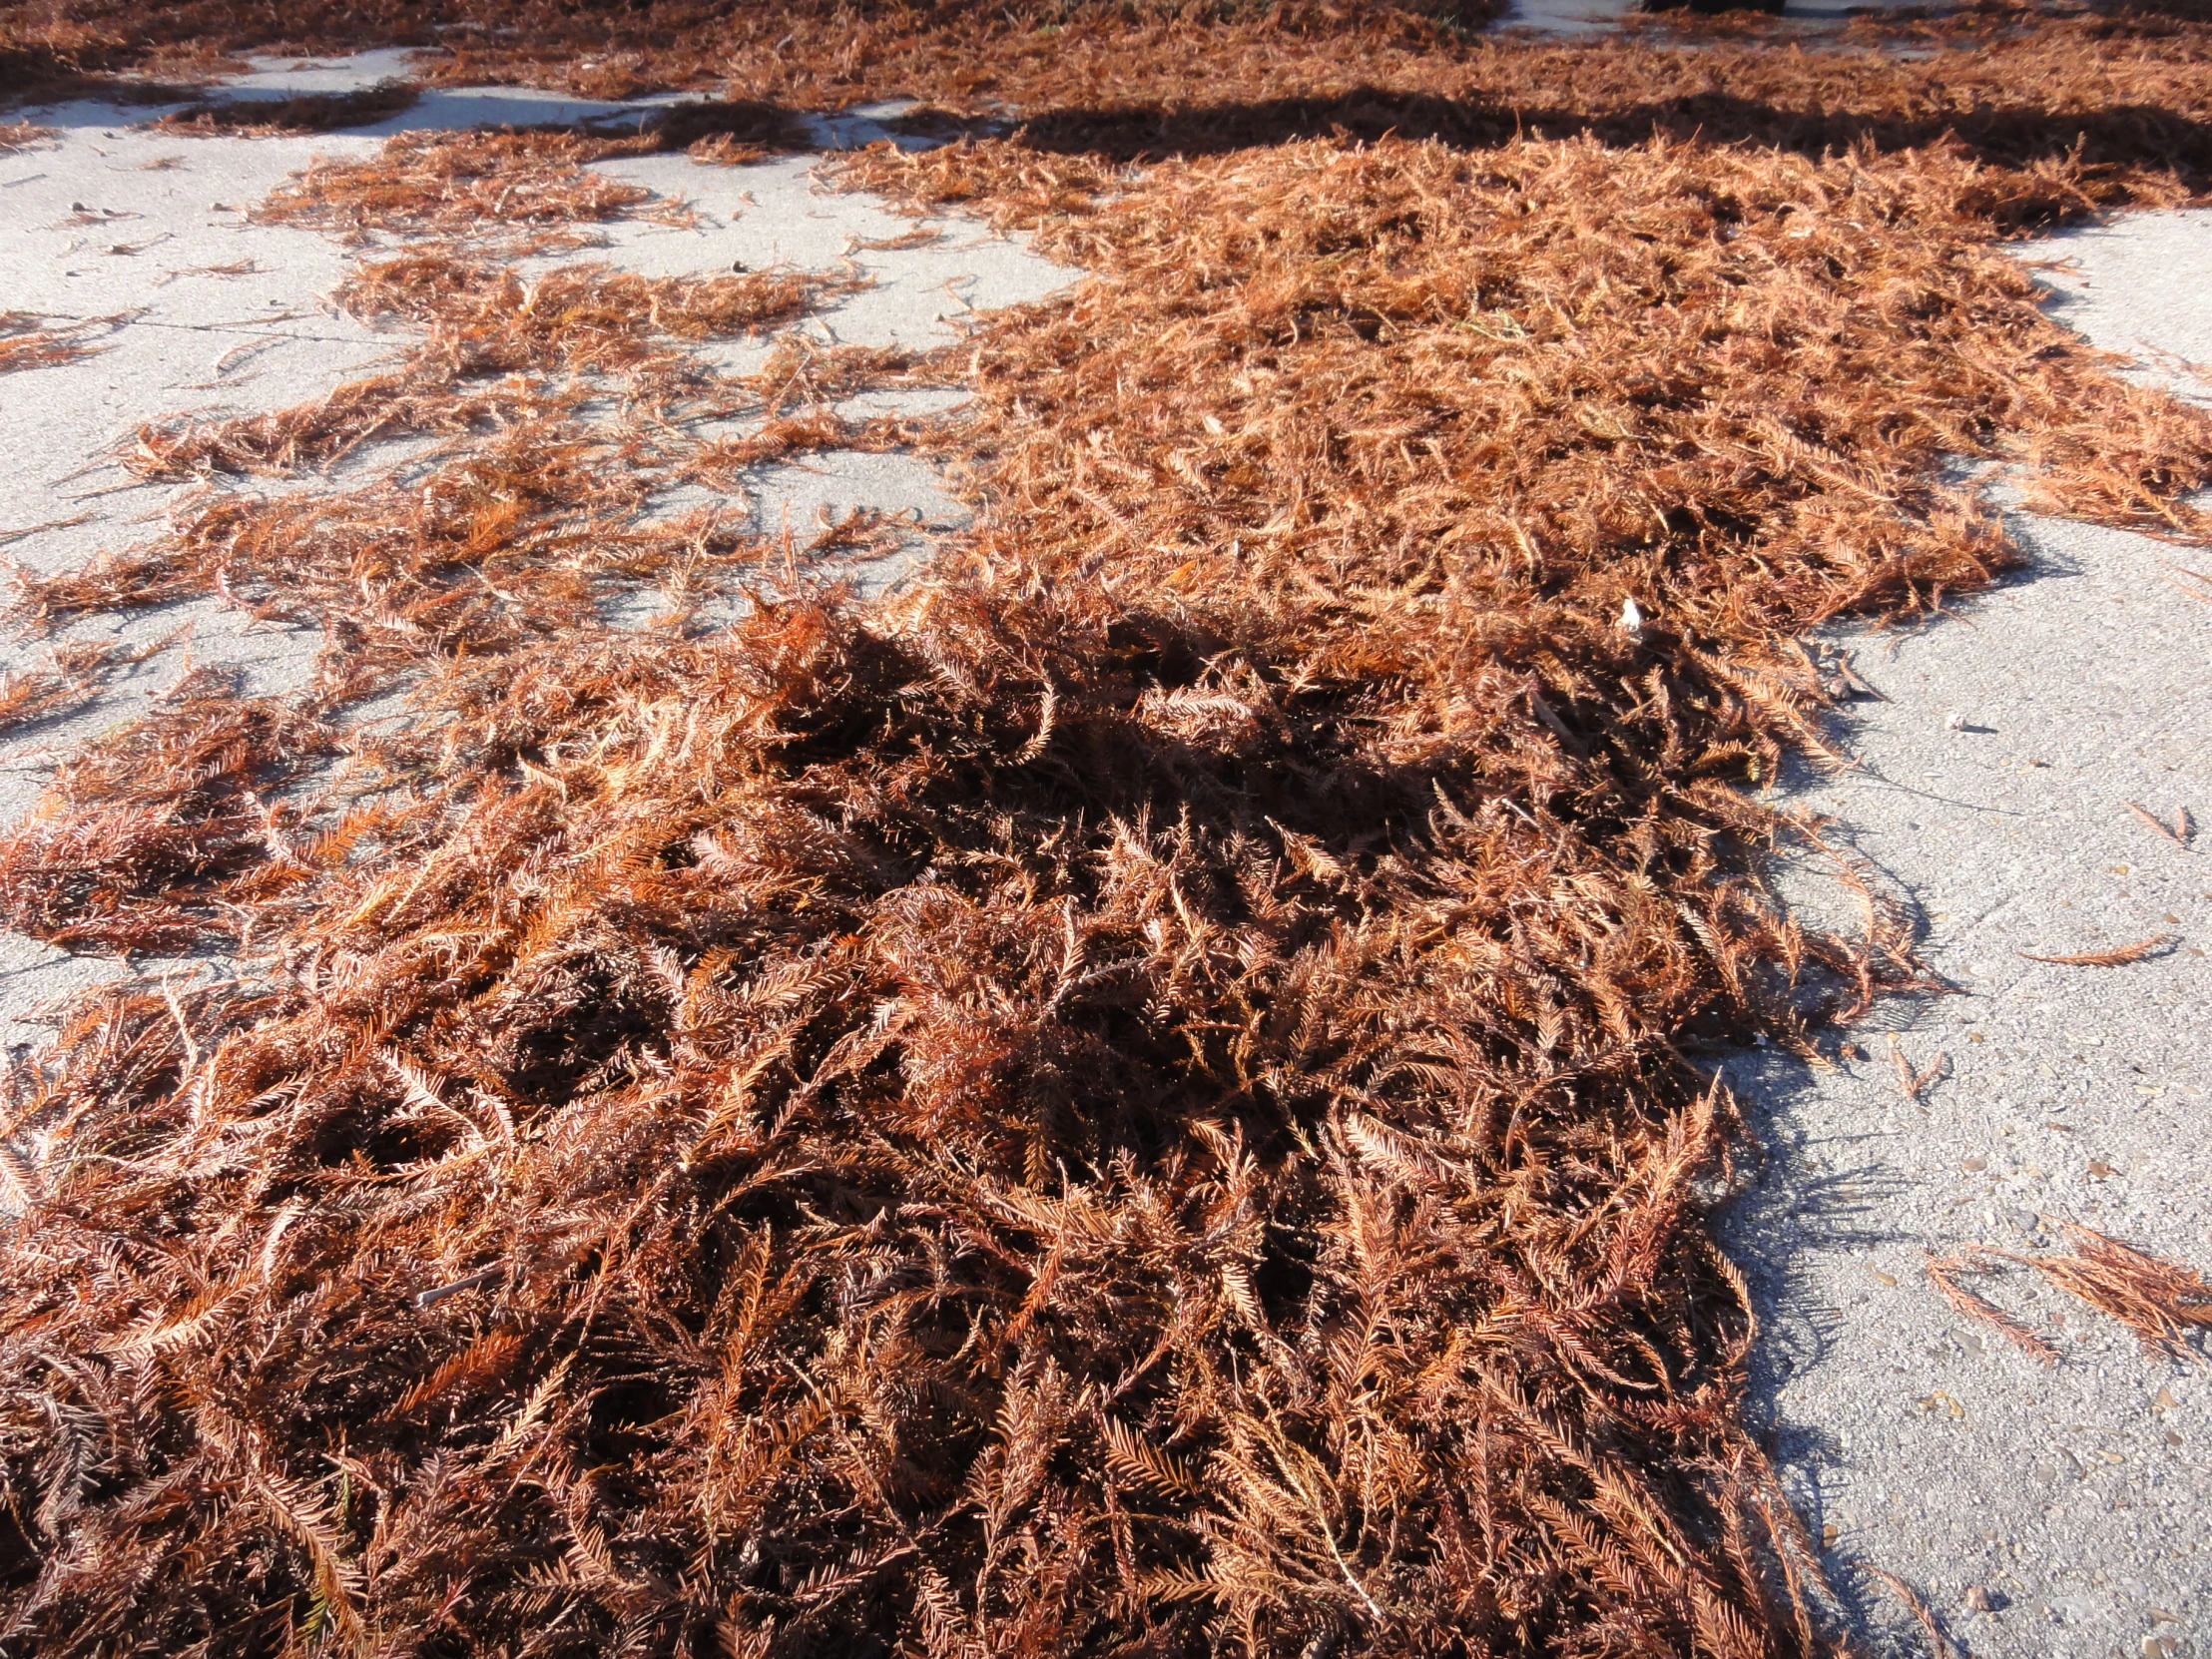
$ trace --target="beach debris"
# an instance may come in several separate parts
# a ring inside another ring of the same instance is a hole
[[[1891,1039],[1891,1050],[1900,1093],[1907,1100],[1919,1105],[1927,1089],[1936,1082],[1948,1075],[1950,1063],[1947,1051],[1939,1051],[1928,1066],[1917,1071],[1909,1061],[1899,1040],[1893,1035]]]
[[[1929,1251],[1925,1265],[1926,1275],[1956,1312],[2000,1333],[2017,1347],[2045,1365],[2056,1365],[2058,1353],[2031,1329],[1958,1281],[1963,1274],[1988,1271],[1993,1253],[1975,1247],[1942,1258]]]
[[[2175,934],[2155,934],[2126,944],[2099,950],[2061,954],[2046,954],[2015,951],[2015,955],[2028,960],[2059,965],[2105,967],[2125,965],[2158,956],[2178,940]]]
[[[2190,1332],[2212,1330],[2212,1283],[2196,1270],[2147,1254],[2095,1230],[2063,1220],[2057,1224],[2075,1244],[2066,1256],[2033,1259],[2031,1265],[2054,1285],[2118,1321],[2135,1335],[2147,1353],[2155,1356],[2203,1363],[2204,1357],[2187,1339]]]
[[[1885,1586],[1921,1627],[1930,1644],[1931,1659],[1959,1659],[1958,1651],[1948,1639],[1936,1615],[1924,1599],[1907,1581],[1883,1568],[1868,1566],[1866,1570],[1871,1577]]]
[[[2204,1358],[2188,1339],[2194,1331],[2212,1331],[2212,1284],[2195,1270],[2140,1251],[2093,1229],[2046,1215],[2036,1219],[2042,1229],[2062,1233],[2072,1244],[2064,1253],[2028,1256],[1986,1245],[1971,1245],[1945,1256],[1927,1253],[1926,1276],[1956,1312],[1999,1333],[2042,1364],[2055,1364],[2059,1353],[2042,1335],[1960,1282],[1966,1275],[1988,1275],[2007,1263],[2030,1268],[2055,1287],[2124,1325],[2149,1354],[2162,1358],[2201,1362]]]
[[[2197,830],[2187,806],[2178,808],[2175,824],[2171,827],[2135,801],[2128,801],[2122,804],[2140,821],[2168,841],[2186,850],[2190,847]]]
[[[508,1264],[500,1262],[445,1284],[416,1293],[412,1301],[417,1309],[427,1309],[450,1297],[494,1283],[508,1272]]]
[[[57,366],[88,356],[107,347],[90,343],[98,334],[112,330],[126,320],[121,314],[79,318],[55,318],[22,311],[0,311],[0,373]]]

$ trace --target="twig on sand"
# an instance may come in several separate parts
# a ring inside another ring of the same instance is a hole
[[[2133,815],[2164,838],[2184,849],[2189,848],[2195,832],[2195,826],[2186,806],[2179,808],[2176,825],[2170,828],[2157,817],[2134,801],[2123,803]]]
[[[2158,934],[2104,950],[2064,954],[2014,953],[2024,959],[2058,965],[2110,967],[2133,963],[2159,954],[2176,941],[2178,935]]]
[[[1996,1330],[2021,1349],[2045,1365],[2056,1365],[2057,1351],[2023,1323],[1957,1282],[1958,1273],[1986,1270],[1986,1253],[1974,1247],[1944,1258],[1929,1253],[1926,1265],[1926,1275],[1957,1313]]]
[[[416,1309],[426,1309],[452,1296],[493,1283],[507,1272],[507,1264],[503,1261],[451,1282],[419,1292],[412,1298]]]
[[[1935,1659],[1957,1659],[1956,1650],[1944,1634],[1937,1620],[1923,1598],[1903,1579],[1883,1569],[1870,1566],[1865,1570],[1889,1589],[1913,1616],[1928,1636]]]
[[[1916,1072],[1893,1036],[1892,1054],[1897,1073],[1899,1088],[1904,1098],[1917,1104],[1921,1103],[1922,1095],[1932,1084],[1948,1074],[1949,1063],[1947,1051],[1939,1051],[1927,1068]]]

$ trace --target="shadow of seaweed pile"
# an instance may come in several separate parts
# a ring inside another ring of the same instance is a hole
[[[475,608],[465,637],[399,628],[412,721],[355,749],[378,787],[346,813],[285,794],[349,697],[343,628],[315,708],[182,697],[61,778],[43,816],[0,840],[0,890],[34,932],[154,916],[247,958],[251,977],[130,983],[82,1002],[11,1093],[7,1178],[23,1216],[0,1257],[0,1638],[30,1650],[378,1653],[1805,1655],[1832,1652],[1820,1565],[1737,1410],[1751,1317],[1705,1216],[1728,1188],[1739,1125],[1700,1050],[1757,1033],[1796,1049],[1916,974],[1905,933],[1873,903],[1862,939],[1805,932],[1764,893],[1756,854],[1783,826],[1744,788],[1820,737],[1821,676],[1792,638],[1828,616],[1927,614],[2010,559],[1982,505],[1936,479],[1948,454],[2024,462],[2051,507],[2195,534],[2183,496],[2212,478],[2212,420],[2113,379],[1986,245],[2017,200],[2177,200],[2189,186],[2141,154],[2130,181],[2057,158],[2007,172],[1957,146],[1820,156],[1675,138],[1610,147],[1587,135],[1484,146],[1323,137],[1152,165],[1000,141],[848,157],[843,183],[991,214],[1092,273],[1068,295],[988,319],[960,352],[976,411],[934,438],[982,516],[911,592],[875,606],[765,572],[737,622],[574,632],[517,623],[551,568],[522,555],[474,586],[463,565],[509,550],[532,460],[378,539],[368,518],[283,602],[352,627],[374,601],[376,551],[451,532],[435,577]],[[357,281],[545,365],[572,348],[500,279],[453,256]],[[169,538],[96,598],[222,590],[224,541]],[[27,883],[25,856],[67,830],[72,878]],[[609,329],[597,283],[574,311],[587,354]]]

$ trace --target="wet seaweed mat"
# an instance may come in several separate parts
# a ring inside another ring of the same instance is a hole
[[[1989,239],[2011,224],[2200,189],[2153,121],[2103,128],[2105,153],[1995,155],[1971,134],[1892,150],[1619,135],[1305,136],[1310,108],[1190,123],[1185,156],[1134,170],[1122,115],[913,155],[848,157],[840,182],[1020,225],[1093,275],[1068,296],[993,318],[935,365],[791,347],[745,386],[717,382],[684,340],[798,317],[822,292],[782,274],[669,283],[578,268],[526,280],[506,248],[441,242],[435,215],[368,229],[431,240],[365,250],[340,302],[425,330],[401,367],[300,411],[145,435],[147,475],[310,474],[380,434],[436,438],[441,454],[267,502],[193,497],[148,545],[26,591],[32,615],[222,594],[325,627],[325,673],[304,699],[241,701],[211,677],[67,763],[39,816],[0,840],[0,895],[15,926],[84,945],[221,948],[250,972],[137,982],[86,1000],[11,1092],[7,1177],[24,1217],[0,1262],[8,1639],[30,1648],[364,1652],[1800,1654],[1834,1651],[1822,1570],[1737,1411],[1750,1316],[1707,1226],[1741,1144],[1717,1048],[1755,1035],[1800,1049],[1918,974],[1903,925],[1872,898],[1859,938],[1805,931],[1760,886],[1757,851],[1787,826],[1744,790],[1821,737],[1828,678],[1795,637],[1835,615],[1916,616],[1992,579],[2012,555],[1946,456],[2016,461],[2051,509],[2196,535],[2212,420],[2134,386],[2050,323]],[[742,405],[767,443],[821,443],[830,400],[916,371],[967,383],[972,414],[926,432],[982,515],[909,594],[861,606],[756,543],[623,538],[652,480],[712,472],[686,421]],[[2205,1315],[2198,1284],[2093,1240],[2039,1271],[2171,1343]],[[592,620],[614,578],[674,569],[753,599],[729,627],[682,612],[635,631]],[[595,218],[573,172],[518,150],[465,177],[512,181],[515,239]],[[2076,77],[2171,85],[2172,33],[2073,61]],[[351,723],[363,698],[406,694],[413,719],[384,737]],[[1626,44],[1583,55],[1625,86],[1659,61]],[[364,203],[422,156],[398,145],[343,198]]]

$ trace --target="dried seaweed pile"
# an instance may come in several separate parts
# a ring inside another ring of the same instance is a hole
[[[303,466],[325,466],[371,438],[505,426],[511,440],[617,386],[633,404],[702,419],[720,407],[701,396],[710,389],[670,340],[742,335],[804,315],[821,297],[858,285],[852,280],[779,273],[648,278],[593,265],[564,266],[527,280],[506,263],[444,248],[399,255],[361,267],[339,289],[339,302],[364,319],[401,319],[427,328],[428,342],[394,372],[344,384],[318,402],[216,425],[182,423],[144,428],[130,464],[144,478],[182,478],[199,471],[287,473]],[[640,470],[628,488],[641,498],[653,482]],[[76,581],[98,582],[99,564]]]
[[[256,214],[264,222],[303,225],[328,232],[370,232],[467,237],[487,227],[500,231],[517,224],[564,225],[615,219],[652,198],[647,190],[582,169],[598,153],[588,139],[570,132],[423,132],[389,139],[378,156],[366,162],[318,161],[293,183],[280,187]]]
[[[117,655],[113,646],[74,642],[57,646],[51,654],[51,667],[0,672],[0,732],[79,707],[90,701],[100,688],[101,673]]]
[[[561,86],[591,98],[720,85],[809,107],[835,107],[893,79],[918,96],[994,95],[1056,76],[1055,59],[1080,58],[1095,72],[1105,47],[1116,71],[1188,81],[1195,47],[1220,62],[1285,51],[1327,64],[1348,48],[1387,52],[1402,65],[1484,19],[1485,7],[1428,9],[1362,0],[1349,5],[1200,6],[1172,3],[925,4],[854,7],[824,0],[756,6],[733,0],[663,0],[622,8],[531,0],[179,0],[154,9],[125,0],[0,0],[0,98],[129,89],[128,75],[206,76],[251,51],[284,56],[403,44],[430,52],[434,77],[459,84],[486,79]]]
[[[116,318],[61,321],[59,326],[44,326],[58,320],[22,311],[0,311],[0,373],[67,364],[102,348],[86,342],[112,326]]]
[[[2100,127],[2102,152],[1997,154],[1971,136],[1904,151],[1499,134],[1298,139],[1326,105],[1194,121],[1186,159],[1124,169],[1164,128],[1090,113],[1008,140],[850,159],[845,182],[1020,222],[1094,275],[1069,296],[991,320],[958,357],[978,412],[939,445],[984,513],[968,543],[901,601],[864,608],[733,548],[758,601],[736,625],[585,626],[635,512],[665,426],[723,393],[685,364],[679,336],[788,318],[818,295],[781,277],[661,285],[590,270],[527,283],[481,251],[435,242],[364,258],[344,302],[428,330],[389,384],[248,427],[149,434],[147,471],[310,468],[381,433],[444,433],[452,453],[326,496],[193,503],[153,546],[31,592],[49,612],[217,592],[325,625],[324,681],[297,705],[192,688],[64,767],[43,816],[0,841],[0,894],[16,927],[77,943],[222,946],[251,972],[130,985],[88,1001],[14,1087],[6,1178],[30,1216],[0,1259],[0,1589],[18,1646],[276,1652],[1820,1654],[1821,1568],[1736,1411],[1749,1311],[1702,1218],[1727,1188],[1736,1127],[1708,1045],[1757,1033],[1802,1049],[1915,968],[1878,904],[1858,940],[1804,932],[1759,887],[1754,854],[1781,829],[1742,788],[1818,737],[1822,676],[1792,636],[1835,614],[1910,615],[1989,580],[2010,555],[1945,455],[2021,461],[2054,508],[2193,534],[2182,496],[2212,480],[2212,420],[2124,383],[2043,317],[1991,235],[2089,202],[2178,201],[2202,183],[2151,118]],[[770,413],[900,366],[792,350],[750,389]],[[2171,35],[2089,62],[2110,83],[2178,76]],[[599,375],[644,412],[607,436],[566,401]],[[412,723],[369,741],[343,715],[399,683]],[[2151,1294],[2139,1265],[2083,1250],[2097,1296]],[[1656,61],[1619,45],[1594,98]]]
[[[1931,1256],[1926,1269],[1929,1279],[1958,1313],[1992,1328],[2043,1364],[2057,1364],[2058,1350],[2033,1328],[1960,1282],[1966,1275],[1991,1273],[2005,1262],[2030,1267],[2050,1283],[2127,1327],[2151,1358],[2201,1363],[2203,1357],[2189,1339],[2194,1333],[2212,1330],[2212,1284],[2196,1271],[2145,1254],[2096,1231],[2069,1222],[2060,1225],[2075,1247],[2064,1254],[2032,1258],[1979,1246],[1942,1258]]]
[[[413,767],[413,759],[359,751],[331,720],[442,666],[557,638],[604,635],[643,593],[674,622],[737,595],[801,553],[789,536],[755,536],[739,511],[754,467],[801,450],[894,444],[898,422],[842,420],[827,404],[853,383],[913,381],[902,355],[786,344],[749,380],[714,374],[688,346],[783,325],[865,283],[858,276],[773,272],[649,278],[594,264],[517,265],[574,246],[581,227],[628,213],[664,214],[645,194],[580,169],[572,136],[394,139],[374,165],[313,169],[263,207],[266,218],[311,223],[366,250],[334,297],[352,315],[416,331],[396,364],[302,405],[209,423],[192,419],[143,428],[126,465],[149,481],[299,479],[316,487],[261,493],[217,486],[184,494],[161,537],[22,584],[19,612],[47,623],[112,609],[207,597],[320,630],[326,640],[315,688],[302,706],[241,728],[220,676],[200,676],[175,693],[164,733],[213,719],[217,735],[174,752],[135,733],[60,772],[49,809],[9,842],[0,908],[12,923],[75,949],[176,951],[208,938],[206,879],[261,856],[270,830],[310,824],[328,804],[319,794],[219,811],[211,798],[313,774],[342,752],[378,778]],[[810,564],[867,561],[898,544],[891,528],[856,515],[805,530]],[[63,687],[45,674],[23,685],[26,709],[48,710]],[[107,663],[87,663],[66,684],[73,697],[95,687]],[[718,499],[693,507],[667,506],[685,486],[707,486]],[[318,842],[332,859],[351,855],[350,830]],[[481,196],[456,213],[454,179]]]

